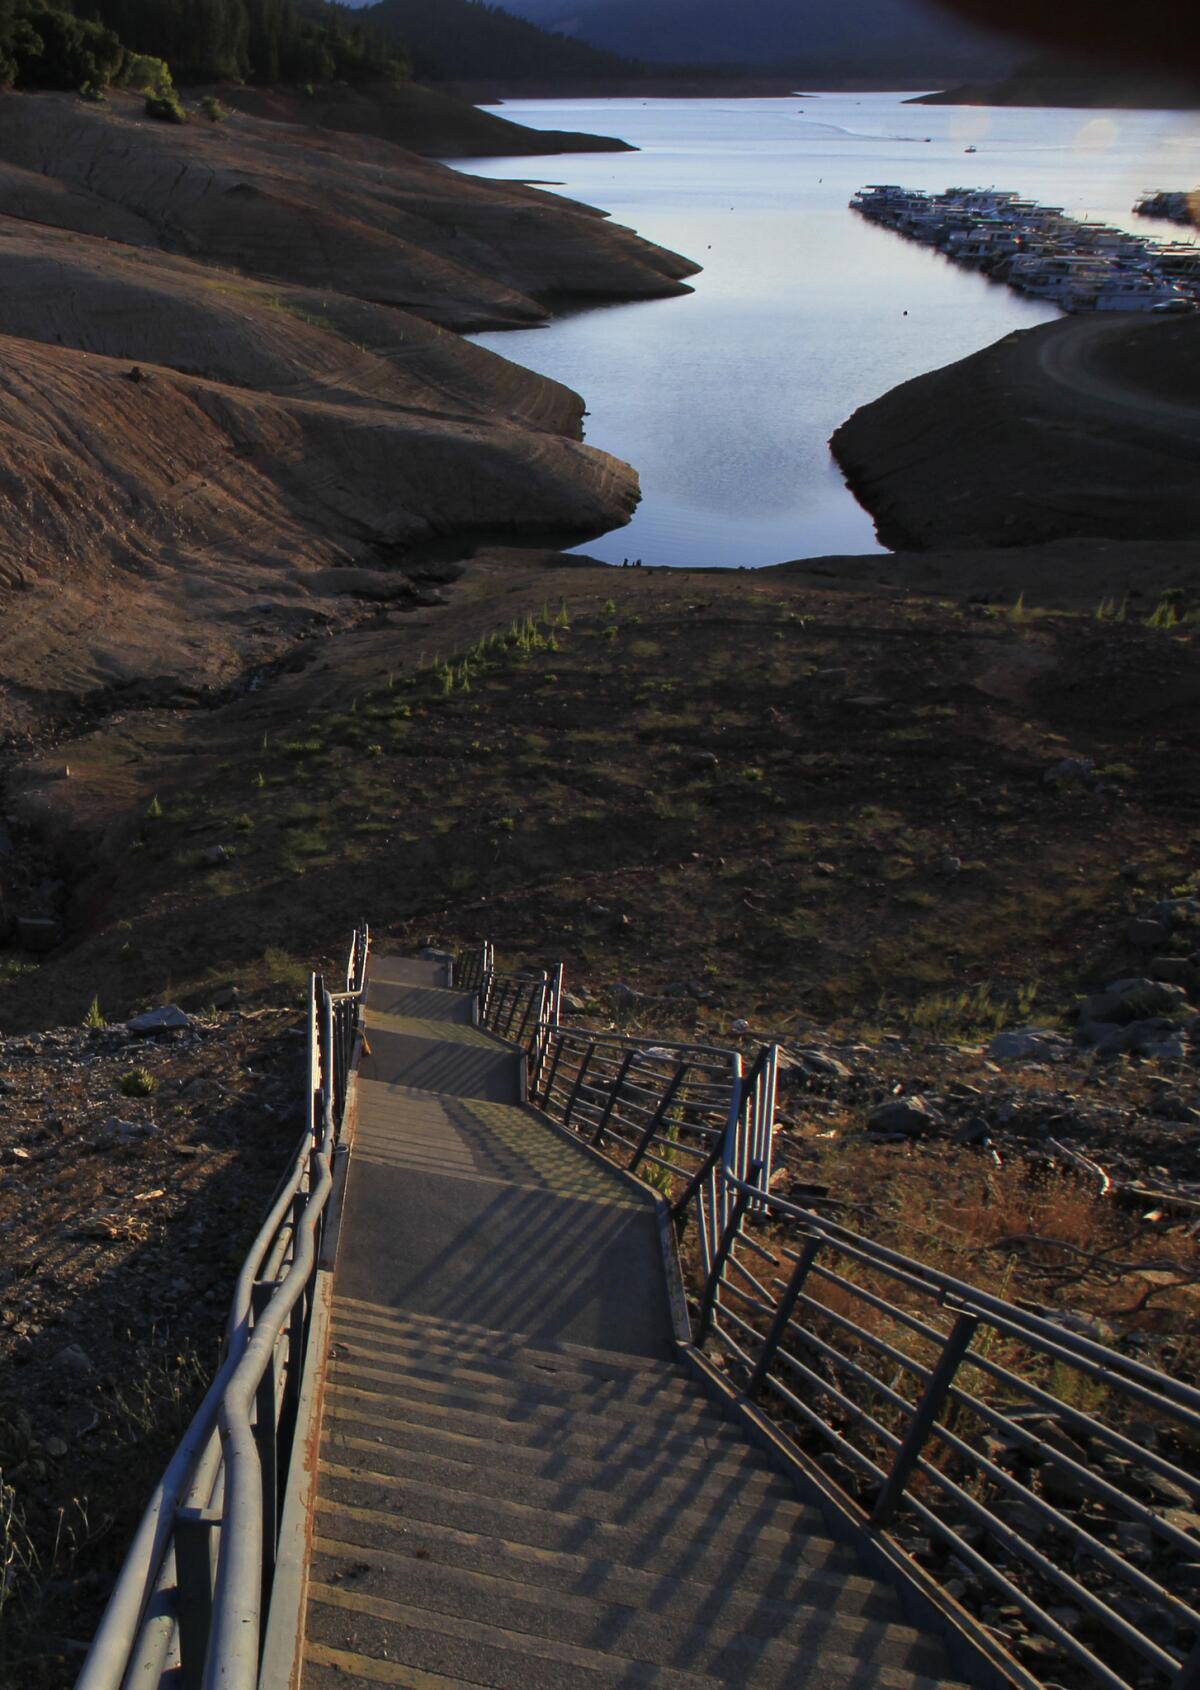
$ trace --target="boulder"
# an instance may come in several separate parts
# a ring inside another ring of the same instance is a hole
[[[809,1077],[830,1079],[842,1081],[852,1079],[852,1071],[843,1063],[827,1053],[813,1049],[804,1049],[792,1054],[794,1065]]]
[[[1020,1061],[1041,1060],[1065,1053],[1069,1047],[1067,1040],[1050,1030],[1030,1027],[1002,1031],[993,1038],[986,1050],[986,1056],[993,1061]]]
[[[1090,995],[1079,1007],[1080,1022],[1114,1022],[1126,1024],[1139,1019],[1168,1014],[1187,1006],[1187,995],[1181,986],[1143,977],[1134,977],[1111,982],[1102,993]]]
[[[1200,922],[1200,899],[1192,897],[1179,897],[1159,901],[1148,913],[1150,920],[1157,922],[1168,928],[1186,924]]]
[[[1194,990],[1200,974],[1193,959],[1189,957],[1159,956],[1152,959],[1147,966],[1149,975],[1152,979],[1179,985],[1187,991]]]
[[[1168,939],[1169,931],[1167,926],[1157,921],[1143,918],[1135,918],[1126,923],[1126,937],[1130,943],[1140,949],[1151,951],[1158,950]]]
[[[917,1138],[944,1125],[943,1118],[921,1095],[887,1101],[873,1109],[867,1119],[867,1129],[872,1132],[901,1134]]]
[[[169,1004],[138,1014],[126,1023],[129,1033],[148,1034],[166,1031],[183,1030],[192,1027],[192,1018],[177,1005]]]
[[[1094,771],[1095,765],[1093,759],[1068,757],[1062,759],[1045,771],[1043,779],[1046,783],[1060,787],[1081,784],[1090,778]]]

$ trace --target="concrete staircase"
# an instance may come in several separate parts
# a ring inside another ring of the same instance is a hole
[[[431,969],[387,958],[374,961],[357,1132],[337,1272],[309,1582],[304,1690],[387,1684],[425,1690],[464,1685],[523,1690],[815,1686],[912,1690],[952,1682],[941,1642],[904,1622],[896,1595],[827,1535],[821,1518],[710,1405],[676,1362],[653,1200],[519,1103],[516,1065],[508,1049],[469,1025],[469,1000],[438,989]]]

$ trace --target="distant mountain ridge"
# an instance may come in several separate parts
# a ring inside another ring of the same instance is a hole
[[[659,63],[726,64],[795,71],[810,83],[819,77],[899,78],[917,86],[942,79],[1003,76],[1021,55],[1021,46],[1006,36],[985,32],[923,0],[506,0],[509,9],[546,29],[564,32],[605,50]]]
[[[414,74],[421,81],[490,81],[495,79],[626,80],[639,69],[619,52],[600,49],[570,35],[549,32],[508,9],[471,0],[380,0],[361,9],[359,15],[375,34],[401,44],[411,60]]]

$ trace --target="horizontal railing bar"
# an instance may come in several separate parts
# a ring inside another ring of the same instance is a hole
[[[953,1552],[971,1572],[997,1589],[1032,1622],[1034,1626],[1058,1644],[1071,1659],[1084,1666],[1109,1690],[1129,1690],[1128,1681],[1111,1671],[1064,1627],[1056,1621],[1017,1585],[991,1563],[917,1498],[906,1496],[904,1500],[923,1526],[953,1547]]]
[[[731,1189],[752,1191],[769,1212],[789,1215],[820,1235],[832,1246],[889,1272],[917,1288],[943,1297],[952,1294],[982,1320],[1008,1322],[1035,1348],[1046,1344],[1061,1352],[1088,1359],[1106,1369],[1109,1382],[1132,1386],[1138,1382],[1150,1388],[1152,1402],[1163,1398],[1200,1422],[1200,1390],[1078,1334],[1070,1333],[1050,1321],[1010,1305],[968,1283],[932,1269],[838,1226],[834,1221],[769,1193],[763,1193],[739,1178],[729,1178]],[[1111,1369],[1116,1361],[1124,1371],[1119,1375]]]
[[[968,1518],[1002,1542],[1006,1548],[1066,1593],[1096,1620],[1163,1671],[1174,1673],[1179,1663],[1063,1568],[1042,1554],[1035,1546],[979,1503],[945,1474],[921,1459],[917,1467],[929,1481],[951,1496]],[[1070,1522],[1058,1515],[1050,1524],[1070,1538]],[[916,1500],[908,1492],[903,1501]]]
[[[914,1375],[920,1383],[927,1384],[933,1369],[922,1368],[878,1336],[856,1326],[850,1318],[841,1315],[801,1293],[797,1298],[797,1307],[804,1307],[827,1319],[840,1330],[864,1343],[877,1354]],[[787,1324],[787,1330],[795,1333],[798,1338],[810,1336],[810,1329],[792,1318]]]
[[[817,1259],[811,1270],[813,1275],[848,1292],[919,1336],[940,1347],[948,1335],[948,1329],[935,1327],[857,1282],[846,1278],[822,1263]],[[799,1258],[791,1252],[780,1252],[795,1260]]]
[[[1106,1445],[1116,1452],[1135,1460],[1196,1495],[1200,1486],[1195,1476],[1179,1468],[1146,1445],[1131,1440],[1115,1428],[1107,1426],[1031,1381],[1027,1380],[982,1354],[971,1353],[969,1364],[1010,1389],[1018,1391],[1031,1403],[1043,1407],[1066,1425]]]
[[[943,1424],[935,1424],[931,1432],[942,1444],[961,1456],[974,1468],[983,1472],[991,1481],[1023,1503],[1028,1504],[1051,1525],[1116,1576],[1124,1579],[1148,1598],[1165,1604],[1179,1622],[1200,1631],[1200,1614],[1139,1570],[1077,1523],[1047,1503],[1018,1479],[969,1445]],[[1196,1554],[1196,1540],[1176,1532],[1184,1554]],[[1091,1479],[1086,1469],[1065,1460],[1065,1470],[1080,1479]],[[1168,1531],[1175,1533],[1177,1529],[1162,1521]],[[923,1458],[918,1465],[923,1472],[927,1462]]]

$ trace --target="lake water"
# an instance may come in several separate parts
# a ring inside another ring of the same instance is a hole
[[[1059,314],[855,216],[847,201],[866,182],[894,182],[919,189],[999,186],[1083,215],[1171,238],[1172,226],[1135,218],[1130,207],[1144,190],[1188,188],[1200,181],[1200,114],[905,106],[902,95],[850,93],[781,99],[513,101],[503,114],[531,127],[583,130],[621,136],[639,152],[462,161],[459,168],[483,176],[534,180],[603,209],[639,233],[704,265],[690,297],[588,310],[539,329],[479,336],[480,343],[580,391],[587,405],[586,440],[634,464],[644,497],[631,524],[581,548],[608,561],[639,557],[648,565],[756,566],[798,557],[879,551],[871,520],[848,492],[828,451],[828,436],[851,411],[904,381]]]

